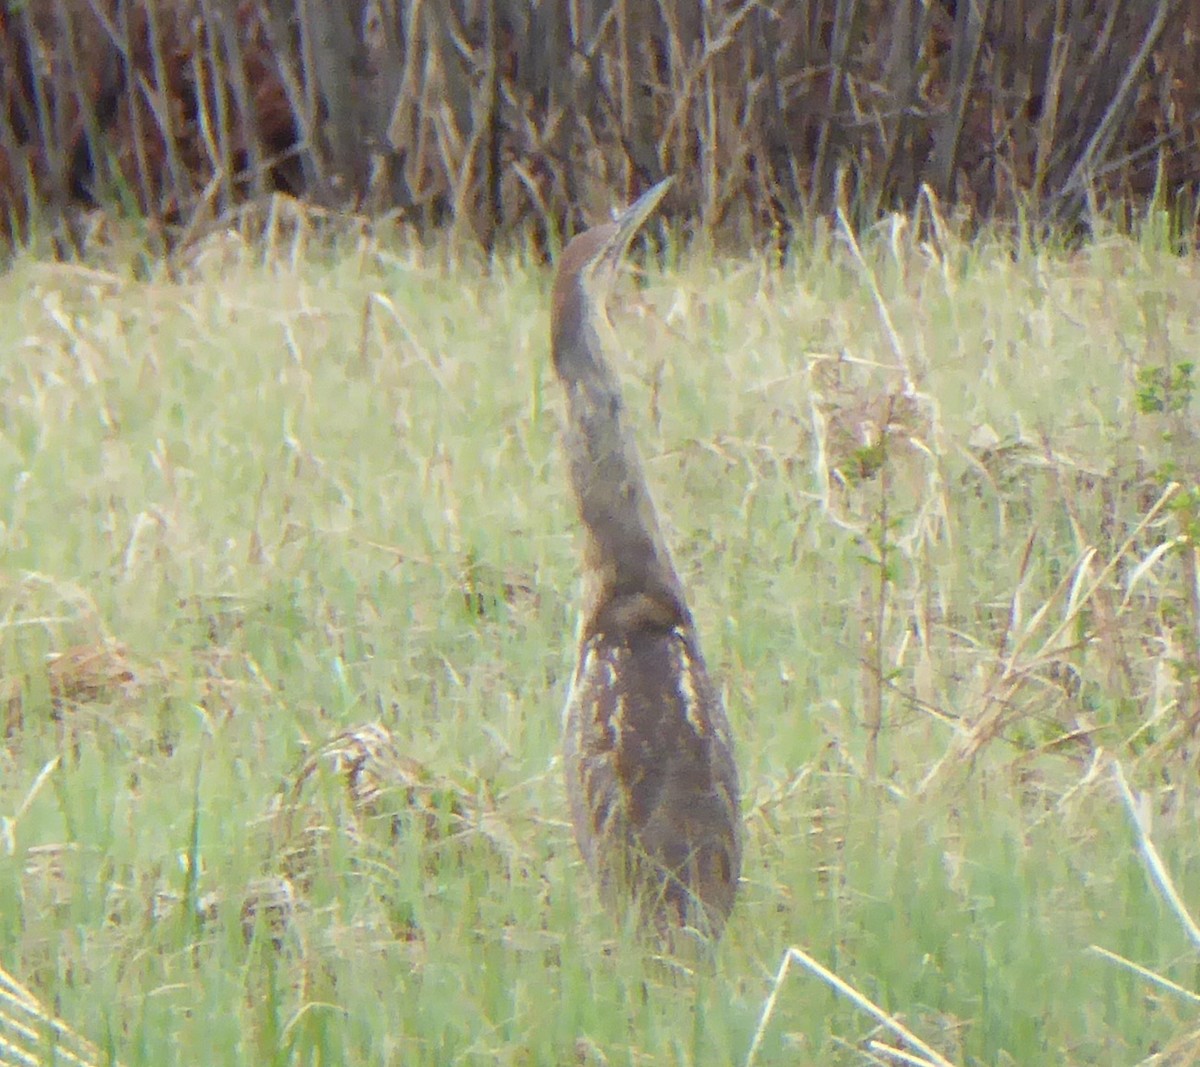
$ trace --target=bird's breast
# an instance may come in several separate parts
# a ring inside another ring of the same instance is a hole
[[[593,810],[618,804],[633,827],[645,825],[662,805],[704,808],[719,795],[737,794],[729,724],[692,634],[680,627],[609,634],[598,632],[583,644],[566,711],[565,731],[568,745],[582,770],[579,785]]]

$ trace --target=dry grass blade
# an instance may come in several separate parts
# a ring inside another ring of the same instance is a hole
[[[101,1058],[97,1048],[47,1012],[34,995],[0,966],[0,1063],[14,1067],[39,1067],[43,1062],[42,1056],[51,1052],[49,1063],[74,1065],[78,1067],[96,1067]]]
[[[898,1063],[912,1065],[912,1067],[936,1067],[935,1062],[928,1059],[873,1039],[867,1042],[867,1047],[871,1052],[883,1057],[887,1060]]]
[[[793,961],[810,970],[863,1011],[921,1053],[925,1060],[911,1058],[906,1062],[931,1065],[929,1067],[955,1067],[952,1063],[938,1053],[892,1016],[832,972],[795,946],[790,946],[785,953],[770,994],[765,1002],[744,1067],[752,1067],[756,1059],[782,987]]]
[[[55,756],[44,765],[32,784],[14,815],[0,817],[0,843],[8,855],[13,855],[16,849],[15,834],[17,826],[52,773],[59,765],[60,757]]]
[[[1089,946],[1089,950],[1115,963],[1132,971],[1155,985],[1170,991],[1195,1004],[1200,1004],[1200,995],[1116,953],[1094,944]]]
[[[1153,880],[1167,903],[1178,917],[1194,946],[1200,949],[1200,929],[1186,908],[1151,839],[1144,815],[1125,778],[1120,762],[1114,759],[1112,763],[1113,774],[1130,817],[1144,861]]]

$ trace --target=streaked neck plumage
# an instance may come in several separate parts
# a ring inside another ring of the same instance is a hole
[[[646,481],[639,450],[625,423],[620,387],[606,356],[616,341],[605,307],[613,272],[611,263],[596,258],[596,250],[612,239],[612,226],[600,226],[577,237],[565,251],[553,294],[552,347],[554,366],[567,396],[568,412],[565,446],[569,461],[570,478],[585,535],[582,637],[611,627],[690,625],[690,619],[681,584],[660,528],[657,512]]]

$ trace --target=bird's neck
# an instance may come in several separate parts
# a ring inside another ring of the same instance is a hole
[[[568,412],[565,443],[574,495],[585,536],[583,559],[584,580],[583,637],[607,628],[625,630],[642,626],[664,627],[691,624],[683,590],[661,530],[636,443],[625,422],[623,402],[616,379],[604,356],[604,335],[612,330],[603,314],[576,319],[580,333],[570,339],[555,336],[555,365],[566,391]]]

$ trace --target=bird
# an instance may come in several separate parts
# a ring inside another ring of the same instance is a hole
[[[618,343],[607,309],[618,267],[632,240],[673,182],[670,177],[655,185],[612,219],[574,236],[558,261],[551,299],[551,354],[554,371],[565,395],[566,416],[562,437],[572,493],[582,531],[582,590],[577,633],[577,658],[563,715],[562,761],[574,835],[606,906],[634,917],[638,931],[651,930],[672,945],[685,930],[712,944],[721,936],[736,896],[742,861],[740,790],[731,729],[718,688],[710,676],[684,589],[663,534],[637,445],[628,425],[619,382],[607,355]]]

